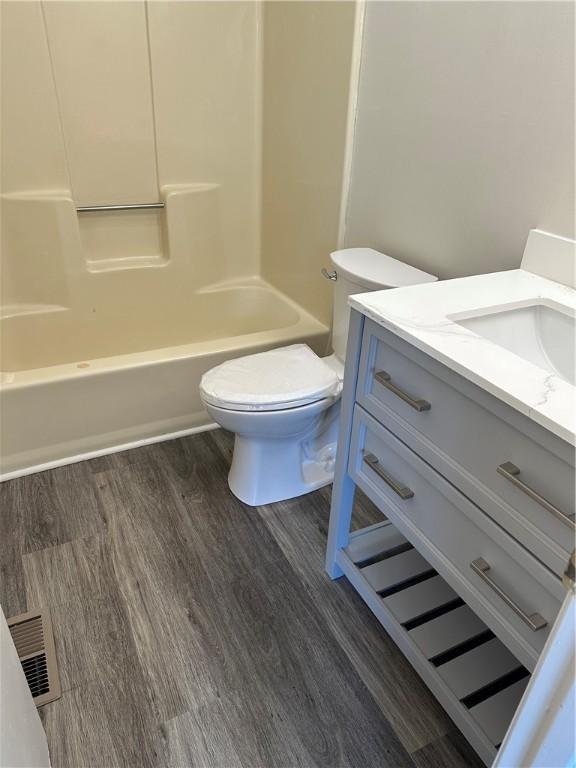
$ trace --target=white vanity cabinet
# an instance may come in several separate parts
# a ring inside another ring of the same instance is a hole
[[[493,761],[567,594],[561,580],[574,546],[574,447],[356,310],[352,310],[339,443],[328,540],[327,571],[334,577],[346,575],[487,764]],[[382,523],[350,534],[351,509],[356,486],[362,489],[383,513]]]

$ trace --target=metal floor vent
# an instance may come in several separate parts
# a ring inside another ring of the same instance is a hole
[[[50,617],[47,611],[32,611],[8,619],[8,624],[22,667],[36,706],[39,707],[61,697],[61,689],[56,659],[52,627]]]

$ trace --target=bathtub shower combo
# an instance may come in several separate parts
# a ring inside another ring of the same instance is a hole
[[[104,452],[212,426],[197,390],[203,373],[228,359],[297,343],[306,343],[319,355],[327,354],[331,285],[320,276],[320,268],[337,244],[356,16],[354,3],[307,4],[182,2],[51,3],[33,0],[27,3],[1,3],[3,125],[1,195],[2,214],[1,409],[2,414],[1,475],[6,478]],[[331,45],[310,45],[316,35]]]
[[[76,261],[82,247],[80,236],[84,216],[100,216],[106,225],[114,226],[113,216],[125,216],[133,226],[139,226],[138,217],[150,214],[139,206],[129,209],[78,211],[70,199],[8,199],[3,202],[22,208],[38,206],[54,225],[76,241],[76,247],[62,247],[58,264],[63,271],[44,287],[45,302],[4,304],[2,315],[2,472],[10,476],[43,466],[50,466],[143,441],[185,434],[211,425],[197,391],[200,378],[210,368],[230,358],[297,342],[304,342],[321,355],[328,342],[327,327],[284,294],[260,278],[214,282],[193,290],[198,251],[175,247],[156,260],[111,259],[95,264]],[[173,197],[168,194],[165,206],[154,214],[170,222]],[[175,194],[187,197],[192,210],[197,193],[194,189]],[[214,253],[199,253],[212,268],[218,265]]]

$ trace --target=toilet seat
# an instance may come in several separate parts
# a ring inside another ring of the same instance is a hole
[[[341,377],[305,344],[297,344],[227,361],[204,374],[199,387],[203,398],[210,405],[230,410],[247,411],[269,411],[293,408],[312,403],[325,398],[335,398],[340,394],[342,386]]]

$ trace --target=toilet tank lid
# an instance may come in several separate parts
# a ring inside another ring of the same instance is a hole
[[[373,290],[406,286],[416,284],[436,281],[437,277],[370,248],[350,248],[332,252],[330,256],[332,263],[338,272],[351,281],[368,290]]]

